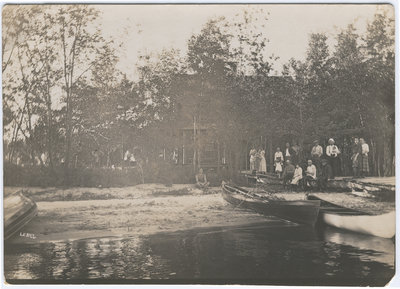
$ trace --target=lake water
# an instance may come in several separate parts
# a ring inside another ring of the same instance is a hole
[[[332,229],[315,229],[305,226],[292,226],[275,220],[266,220],[266,222],[239,227],[230,227],[199,229],[169,233],[163,233],[142,237],[89,239],[51,243],[29,244],[5,244],[5,275],[8,283],[80,283],[118,283],[229,284],[336,285],[364,285],[377,286],[384,285],[394,276],[394,244],[392,240],[373,237]]]

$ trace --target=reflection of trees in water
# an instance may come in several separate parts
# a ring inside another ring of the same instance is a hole
[[[263,227],[239,229],[216,229],[212,232],[208,231],[194,230],[184,232],[159,234],[143,238],[133,237],[126,239],[104,238],[55,243],[47,243],[31,245],[14,245],[6,249],[5,270],[7,279],[78,280],[100,279],[123,280],[151,279],[155,280],[174,278],[194,283],[198,280],[217,280],[245,284],[254,282],[262,284],[323,285],[384,285],[394,275],[394,244],[389,240],[347,233],[325,231],[318,235],[315,230],[309,227]]]

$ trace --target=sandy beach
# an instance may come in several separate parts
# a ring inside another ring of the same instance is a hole
[[[200,227],[229,226],[261,222],[265,221],[267,217],[259,215],[253,212],[236,208],[224,201],[220,193],[220,188],[212,188],[206,193],[189,185],[175,185],[168,187],[164,185],[152,184],[147,184],[130,187],[120,188],[83,188],[57,189],[23,188],[24,193],[35,201],[38,207],[38,215],[23,229],[25,233],[34,234],[35,239],[17,235],[11,241],[25,243],[47,241],[69,240],[110,236],[121,236],[146,235],[154,233],[190,229]]]
[[[5,191],[22,189],[25,194],[35,201],[38,207],[38,214],[23,230],[22,234],[13,237],[11,242],[19,242],[23,243],[81,239],[98,237],[113,236],[147,235],[160,232],[169,232],[204,227],[235,226],[261,222],[277,218],[264,216],[242,208],[236,208],[223,199],[220,187],[210,188],[208,192],[204,192],[191,185],[177,184],[170,186],[159,184],[145,184],[130,187],[118,188],[71,188],[67,189],[47,188],[6,188]],[[394,202],[378,202],[372,199],[356,196],[349,192],[333,193],[322,193],[314,192],[314,194],[328,201],[344,206],[379,214],[394,210],[395,206]],[[288,200],[297,200],[305,198],[305,192],[281,192],[273,194],[277,197]]]

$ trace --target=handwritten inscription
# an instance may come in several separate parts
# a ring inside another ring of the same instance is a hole
[[[36,236],[32,233],[30,233],[20,232],[20,236],[23,237],[34,239],[36,239]]]

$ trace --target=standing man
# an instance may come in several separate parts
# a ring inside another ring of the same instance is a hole
[[[291,162],[293,155],[294,157],[294,152],[292,148],[290,147],[290,143],[287,143],[286,142],[284,155],[285,161],[290,160]]]
[[[311,155],[311,159],[314,165],[319,169],[320,167],[320,159],[323,153],[323,149],[322,146],[319,145],[319,140],[316,140],[313,142],[314,144],[313,148],[312,146]]]
[[[339,174],[340,167],[338,155],[340,154],[340,152],[338,148],[335,144],[335,142],[333,138],[330,138],[328,141],[328,145],[326,148],[326,154],[329,160],[329,163],[331,166],[333,174],[333,178]]]
[[[369,146],[362,137],[361,139],[360,137],[361,148],[361,152],[362,156],[361,161],[361,177],[364,177],[369,174],[369,164],[368,160]]]

